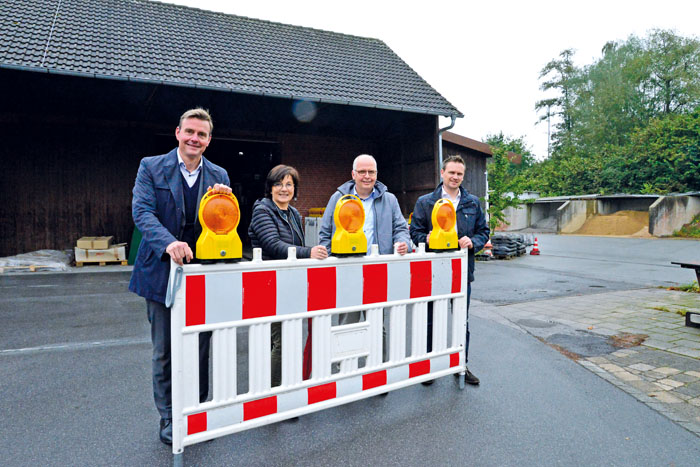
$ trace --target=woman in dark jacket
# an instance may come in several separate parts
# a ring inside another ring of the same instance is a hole
[[[254,205],[251,223],[248,232],[253,248],[261,248],[263,259],[287,259],[289,247],[296,247],[296,258],[307,258],[322,259],[329,257],[326,248],[321,245],[310,247],[304,246],[304,237],[300,213],[289,203],[294,199],[297,192],[299,177],[298,172],[293,167],[285,165],[277,165],[268,173],[265,186],[265,197],[256,201]],[[273,323],[271,328],[272,346],[272,386],[279,386],[281,378],[281,323]],[[305,362],[305,375],[308,375],[308,362]],[[307,348],[305,354],[311,349],[307,342]]]

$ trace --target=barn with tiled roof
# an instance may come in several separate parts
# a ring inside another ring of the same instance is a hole
[[[359,153],[371,153],[379,160],[379,178],[397,195],[406,214],[410,211],[416,198],[435,182],[438,138],[438,116],[459,117],[463,115],[380,40],[353,36],[144,0],[7,0],[0,3],[0,76],[5,98],[0,114],[5,130],[14,136],[0,151],[8,170],[3,171],[0,192],[5,202],[0,208],[0,256],[44,248],[68,248],[82,235],[115,235],[119,241],[129,241],[133,227],[130,214],[131,190],[140,157],[167,152],[175,146],[174,131],[180,113],[196,105],[210,109],[214,120],[214,137],[204,156],[227,169],[242,208],[241,234],[246,230],[252,204],[261,195],[267,171],[277,163],[293,164],[302,174],[297,206],[304,215],[310,207],[323,206],[336,187],[349,178],[352,159]]]

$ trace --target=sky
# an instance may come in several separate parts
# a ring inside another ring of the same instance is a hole
[[[594,63],[606,41],[625,39],[631,35],[644,36],[653,28],[676,30],[678,34],[697,37],[700,32],[700,0],[660,0],[514,1],[472,1],[357,0],[341,2],[330,0],[167,0],[167,2],[266,20],[379,39],[384,42],[435,89],[463,113],[451,131],[478,140],[500,132],[511,137],[522,137],[538,159],[546,158],[548,137],[547,122],[536,124],[538,118],[534,103],[549,96],[540,91],[539,71],[563,50],[570,48],[577,50],[573,61],[579,66]],[[440,117],[440,127],[448,126],[451,119]]]

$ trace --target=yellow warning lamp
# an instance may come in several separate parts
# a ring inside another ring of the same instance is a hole
[[[363,230],[365,215],[362,203],[358,197],[350,194],[341,197],[336,204],[333,217],[335,222],[336,230],[332,238],[331,249],[331,253],[340,255],[353,254],[366,254],[367,250],[367,240]]]
[[[442,198],[435,203],[432,212],[432,223],[433,229],[430,234],[429,245],[429,249],[434,250],[454,250],[459,248],[458,243],[458,238],[456,230],[456,212],[452,202],[448,199]]]
[[[214,193],[210,190],[201,198],[198,217],[203,230],[196,243],[196,258],[205,260],[226,259],[242,259],[242,244],[236,230],[240,220],[240,211],[238,202],[234,194]]]

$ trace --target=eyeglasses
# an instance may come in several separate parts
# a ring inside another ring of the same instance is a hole
[[[356,170],[355,172],[359,175],[364,177],[364,176],[368,175],[371,177],[373,177],[377,175],[377,171],[375,170]]]
[[[289,190],[294,188],[294,184],[292,183],[283,184],[280,182],[274,182],[272,186],[276,188],[281,188],[283,187]]]

